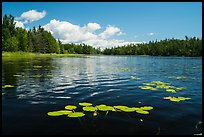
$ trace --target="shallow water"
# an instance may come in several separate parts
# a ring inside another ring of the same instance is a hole
[[[146,134],[151,135],[160,134],[175,135],[183,134],[190,135],[202,132],[202,129],[198,123],[202,121],[202,58],[198,57],[161,57],[139,56],[91,56],[80,58],[74,57],[52,58],[18,59],[7,59],[3,58],[2,63],[2,86],[7,85],[14,85],[14,88],[6,88],[2,89],[2,134],[94,134]],[[101,112],[94,118],[90,112],[85,112],[85,116],[81,118],[69,118],[66,116],[52,117],[47,115],[47,112],[64,109],[65,105],[78,105],[77,112],[82,110],[78,102],[90,102],[94,105],[104,104],[113,106],[116,105],[126,105],[130,107],[153,106],[154,108],[149,115],[143,115],[135,112],[131,113],[117,112],[110,112],[105,116],[106,112]],[[143,86],[143,82],[150,82],[157,81],[167,82],[176,87],[186,87],[186,89],[173,93],[160,89],[156,91],[139,89],[139,86]],[[173,102],[162,99],[168,96],[179,96],[188,97],[192,99],[179,102]],[[131,80],[131,75],[137,78]],[[184,77],[177,79],[174,77]]]

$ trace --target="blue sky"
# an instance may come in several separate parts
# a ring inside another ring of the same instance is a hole
[[[71,42],[78,43],[82,42],[90,44],[94,44],[112,46],[121,44],[125,44],[128,42],[147,42],[151,40],[159,40],[172,37],[182,39],[187,35],[191,37],[195,36],[201,38],[202,36],[202,2],[129,2],[58,2],[2,2],[2,15],[7,14],[11,14],[15,17],[17,21],[22,22],[25,28],[31,28],[34,26],[46,26],[45,28],[53,33],[54,36],[65,42]],[[30,10],[35,10],[36,15],[40,16],[43,11],[46,13],[38,20],[29,20],[29,13],[34,16]],[[27,16],[23,18],[22,14],[27,12]],[[88,23],[92,23],[88,29]],[[77,35],[78,39],[73,37]],[[26,19],[29,22],[25,22]]]

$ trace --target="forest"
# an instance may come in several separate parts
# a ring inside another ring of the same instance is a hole
[[[19,27],[15,27],[15,23],[14,18],[11,14],[6,16],[6,13],[3,17],[2,26],[2,51],[11,52],[24,51],[22,52],[45,53],[70,54],[87,54],[94,55],[98,54],[109,55],[139,55],[162,56],[202,56],[202,39],[194,37],[189,37],[185,36],[185,39],[174,39],[174,38],[157,41],[150,41],[147,43],[135,44],[131,44],[109,48],[102,50],[99,48],[95,48],[89,45],[83,43],[81,44],[68,43],[64,44],[58,39],[57,41],[50,32],[46,31],[43,27],[39,26],[37,28],[33,27],[33,28],[28,30]]]

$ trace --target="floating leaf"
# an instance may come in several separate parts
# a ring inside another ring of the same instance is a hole
[[[139,86],[140,89],[147,90],[157,90],[157,89],[150,86]]]
[[[47,74],[47,77],[53,77],[55,75],[49,74]]]
[[[186,89],[186,87],[177,87],[176,90],[181,90]]]
[[[192,98],[179,97],[164,97],[164,99],[167,99],[171,101],[178,102],[185,100],[188,100]]]
[[[177,93],[176,92],[174,89],[166,89],[167,92]]]
[[[132,79],[136,79],[136,77],[134,76],[129,77]]]
[[[5,85],[1,88],[11,88],[15,86],[12,85]]]
[[[202,135],[202,133],[198,133],[200,134],[193,134],[196,135]]]
[[[144,114],[149,114],[149,112],[144,110],[143,110],[139,109],[141,110],[136,110],[137,113]]]
[[[122,108],[119,110],[126,112],[134,112],[135,110],[135,108],[131,108],[127,107],[126,108]]]
[[[119,109],[119,110],[128,108],[129,107],[125,106],[117,105],[119,106],[114,106],[114,108]]]
[[[69,110],[73,110],[77,108],[77,107],[72,105],[69,105],[65,106],[65,109]]]
[[[96,108],[98,108],[98,110],[103,111],[111,111],[115,109],[111,106],[101,106]]]
[[[84,112],[85,111],[88,111],[93,112],[97,110],[97,108],[95,107],[90,106],[88,107],[83,107]]]
[[[72,113],[72,111],[64,110],[60,110],[58,111],[54,111],[46,113],[50,116],[57,116],[66,115]]]
[[[141,104],[139,103],[143,103],[139,101],[138,103]]]
[[[21,77],[23,75],[12,75],[16,77]]]
[[[151,106],[145,106],[143,107],[139,107],[143,110],[152,110],[154,108]]]
[[[83,102],[84,103],[79,103],[80,106],[91,106],[92,104],[91,103]]]
[[[85,114],[82,112],[74,112],[69,114],[68,113],[68,117],[73,117],[74,118],[79,117],[83,117]]]

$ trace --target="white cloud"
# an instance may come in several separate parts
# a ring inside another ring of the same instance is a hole
[[[23,23],[20,21],[15,21],[17,20],[13,21],[16,23],[15,26],[16,27],[20,27],[25,28]]]
[[[148,33],[146,34],[151,36],[156,34],[152,32],[150,33]]]
[[[49,23],[44,26],[43,27],[47,30],[51,32],[56,38],[60,38],[61,39],[63,43],[78,42],[86,41],[87,40],[96,38],[97,36],[94,34],[85,29],[84,28],[77,25],[74,25],[70,23],[65,21],[61,21],[53,19],[53,20],[49,21],[51,22]]]
[[[117,33],[121,32],[119,28],[109,25],[106,27],[106,30],[100,34],[98,35],[103,39],[105,39],[110,37],[116,34]]]
[[[88,23],[85,27],[87,30],[93,32],[101,28],[100,24],[94,23]]]
[[[77,43],[75,44],[84,43],[90,45],[94,47],[100,47],[103,49],[107,47],[111,47],[118,46],[126,45],[129,43],[135,43],[137,44],[139,42],[130,42],[123,40],[111,39],[107,39],[110,38],[112,36],[116,35],[120,34],[119,35],[123,34],[120,30],[119,28],[109,25],[106,28],[102,33],[96,34],[95,31],[101,29],[101,28],[100,24],[96,23],[89,23],[86,25],[82,27],[78,25],[75,25],[71,23],[66,21],[62,21],[54,19],[49,22],[49,23],[44,26],[43,26],[45,30],[50,31],[57,40],[59,38],[62,43]]]
[[[29,10],[29,11],[22,13],[21,16],[16,18],[18,20],[24,20],[23,24],[24,22],[24,24],[34,22],[32,21],[36,21],[43,18],[44,16],[45,18],[46,13],[47,12],[43,10],[42,12],[39,12],[35,10]]]

